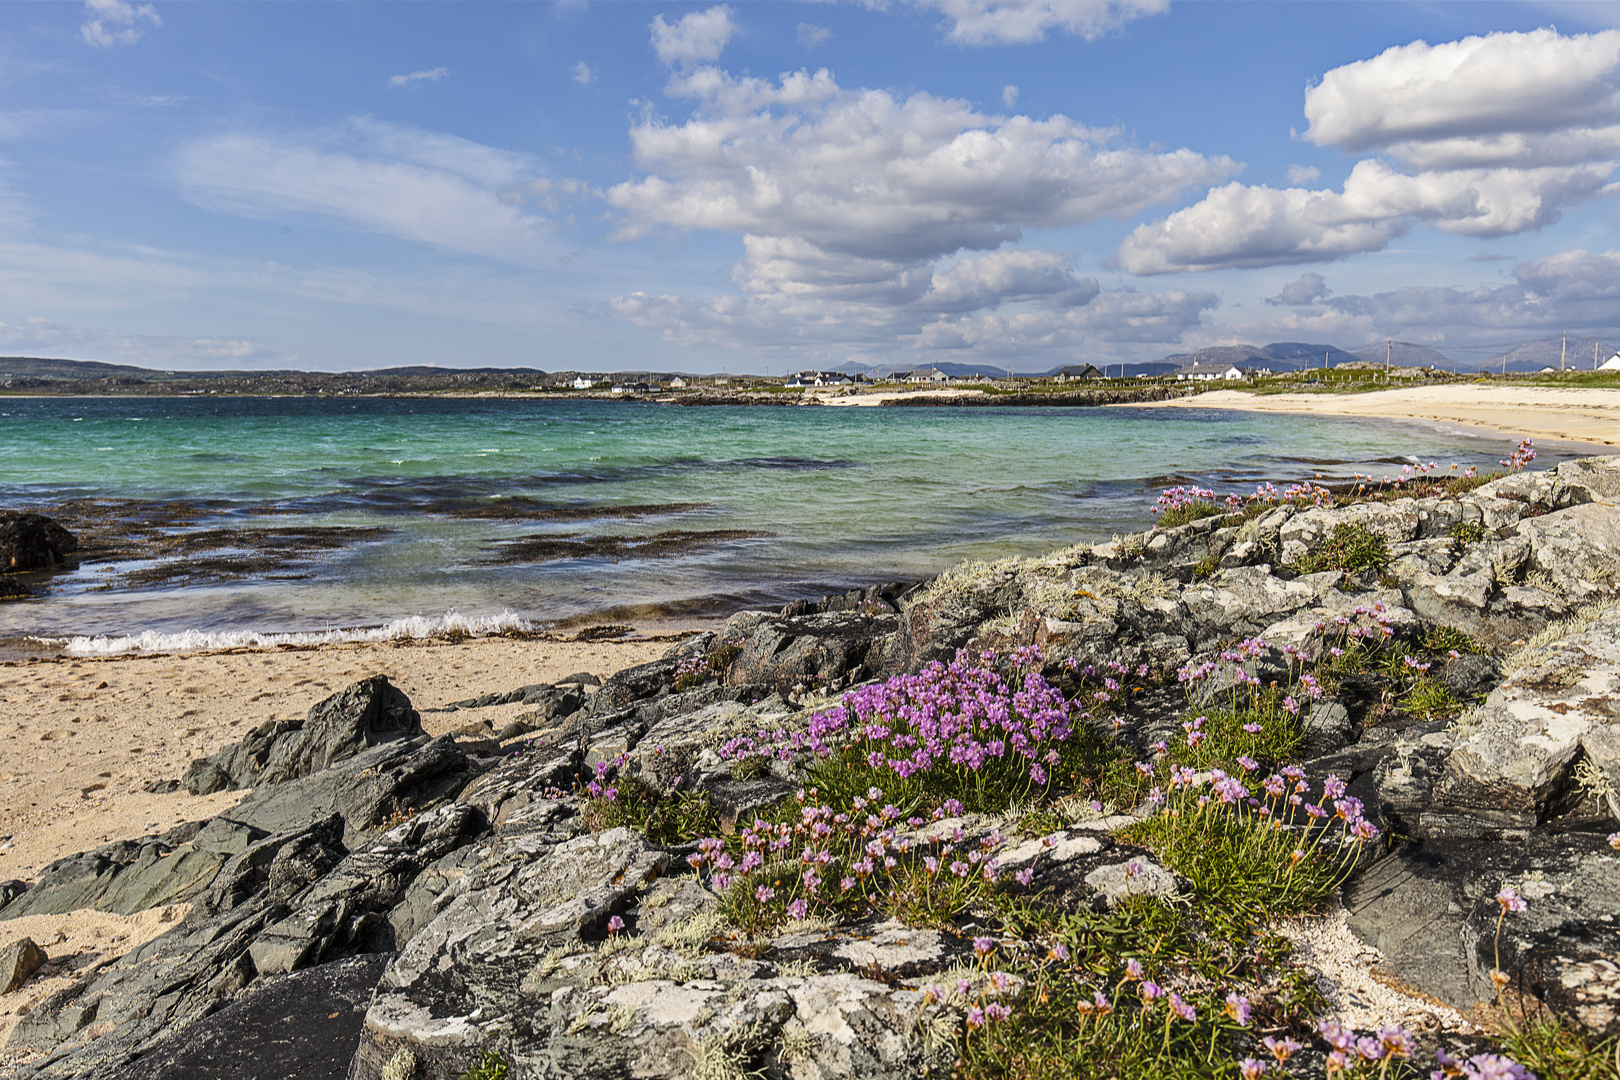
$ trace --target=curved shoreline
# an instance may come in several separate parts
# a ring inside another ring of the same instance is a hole
[[[1354,394],[1317,394],[1293,393],[1262,395],[1236,390],[1212,390],[1190,398],[1134,404],[1132,408],[1192,408],[1370,418],[1388,421],[1414,421],[1455,425],[1467,429],[1552,442],[1584,452],[1611,453],[1620,445],[1620,390],[1555,388],[1535,386],[1500,387],[1450,383],[1442,386],[1408,387]]]

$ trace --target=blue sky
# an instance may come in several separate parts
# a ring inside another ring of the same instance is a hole
[[[1620,338],[1620,258],[1613,177],[1620,151],[1620,11],[1608,4],[1227,3],[1168,0],[892,0],[845,3],[93,3],[0,4],[0,354],[60,356],[171,368],[366,368],[401,364],[773,372],[842,363],[993,363],[1032,371],[1075,360],[1138,361],[1217,343],[1317,340],[1352,349],[1390,336],[1474,356],[1491,346],[1564,332]]]

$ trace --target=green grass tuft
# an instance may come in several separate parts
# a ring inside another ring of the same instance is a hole
[[[459,1080],[507,1080],[509,1073],[508,1063],[496,1053],[486,1051],[481,1054],[480,1062],[464,1073]]]
[[[1350,522],[1343,522],[1335,526],[1331,535],[1289,568],[1301,575],[1331,570],[1349,573],[1365,571],[1382,571],[1392,560],[1386,539],[1362,525]]]

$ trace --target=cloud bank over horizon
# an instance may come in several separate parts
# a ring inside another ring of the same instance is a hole
[[[0,123],[0,332],[7,346],[190,365],[273,366],[296,354],[325,367],[407,362],[625,366],[613,356],[691,369],[953,360],[1041,368],[1076,359],[1139,360],[1225,341],[1311,340],[1352,348],[1388,336],[1453,348],[1565,330],[1620,336],[1620,263],[1615,172],[1620,163],[1620,29],[1591,22],[1554,30],[1522,10],[1470,12],[1498,23],[1465,27],[1391,4],[1377,26],[1334,8],[1217,10],[1159,0],[872,0],[836,5],[643,4],[481,10],[478,18],[447,22],[435,9],[394,8],[386,41],[373,8],[348,21],[308,9],[185,8],[91,0],[76,8],[0,8],[0,53],[9,90]],[[1210,79],[1206,66],[1237,47],[1262,49],[1280,71],[1272,81]],[[239,76],[224,83],[196,65],[218,45]],[[271,42],[288,62],[259,62]]]

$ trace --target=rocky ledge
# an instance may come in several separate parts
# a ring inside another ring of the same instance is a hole
[[[522,724],[429,739],[405,696],[379,676],[316,705],[303,723],[268,725],[187,771],[188,790],[253,789],[226,815],[60,860],[30,884],[0,884],[0,919],[89,908],[126,913],[184,902],[190,910],[169,932],[57,993],[19,1022],[8,1043],[36,1077],[344,1076],[357,1080],[464,1077],[902,1077],[1047,1069],[1066,1052],[1116,1060],[1123,1076],[1197,1058],[1208,1075],[1327,1074],[1360,1061],[1400,1076],[1418,1050],[1473,1057],[1450,1075],[1507,1075],[1512,1015],[1550,1017],[1573,1040],[1620,1035],[1620,605],[1620,458],[1354,500],[1313,488],[1180,514],[1189,522],[1028,560],[963,565],[922,586],[875,588],[770,612],[747,612],[593,688],[528,686],[458,703],[530,702]],[[1380,980],[1477,1020],[1479,1028],[1382,1030],[1368,1042],[1323,1019],[1334,1003],[1273,930],[1276,918],[1342,904],[1354,933],[1381,952]]]

